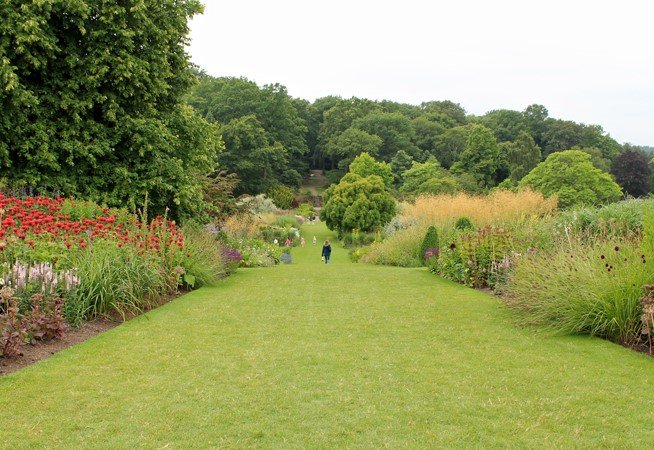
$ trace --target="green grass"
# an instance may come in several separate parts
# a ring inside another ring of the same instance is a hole
[[[583,337],[549,337],[513,326],[510,314],[495,298],[436,278],[425,270],[349,264],[346,251],[334,244],[333,265],[320,262],[320,244],[327,231],[320,225],[303,227],[308,247],[293,249],[294,264],[275,268],[242,270],[216,287],[199,290],[38,364],[0,379],[0,447],[121,448],[340,448],[531,447],[590,448],[647,448],[654,438],[654,410],[649,399],[654,380],[654,360],[599,339]],[[310,242],[315,230],[320,242],[314,247]]]

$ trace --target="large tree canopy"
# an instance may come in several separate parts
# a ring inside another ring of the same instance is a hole
[[[593,166],[590,155],[580,150],[568,150],[551,154],[545,161],[541,163],[522,179],[519,186],[529,186],[547,196],[557,195],[559,199],[559,206],[566,207],[582,204],[600,204],[618,200],[621,195],[620,187],[614,182],[610,175]]]
[[[611,168],[611,172],[615,177],[619,185],[631,196],[638,197],[645,195],[650,191],[650,182],[651,170],[648,164],[648,158],[644,153],[638,149],[631,146],[627,145],[622,153],[616,157]]]
[[[9,0],[0,4],[0,106],[0,159],[3,182],[10,187],[83,196],[113,205],[141,203],[148,192],[152,207],[160,209],[169,204],[179,216],[190,214],[198,207],[195,194],[202,182],[202,176],[213,170],[215,153],[221,141],[204,121],[181,104],[181,98],[194,81],[185,51],[188,18],[202,10],[198,0],[124,1],[55,0],[30,2]]]
[[[254,117],[266,134],[268,141],[278,147],[282,147],[288,155],[285,170],[293,170],[299,174],[303,174],[308,171],[308,148],[306,142],[308,128],[300,112],[309,115],[312,111],[302,111],[302,105],[295,102],[288,94],[285,87],[278,84],[267,85],[260,87],[255,83],[246,79],[226,77],[222,78],[205,77],[194,89],[188,100],[191,105],[202,115],[221,124],[226,124],[233,120],[249,116]],[[226,152],[236,151],[227,143]],[[236,172],[240,179],[244,181],[244,175]],[[300,180],[296,177],[295,185]]]

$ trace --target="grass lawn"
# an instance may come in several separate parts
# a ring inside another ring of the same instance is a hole
[[[325,265],[320,262],[320,244],[329,232],[321,225],[303,227],[308,247],[294,250],[294,264],[276,268],[243,270],[216,287],[201,289],[26,369],[0,378],[0,448],[54,447],[153,448],[257,447],[295,448],[386,447],[395,448],[476,447],[646,448],[654,442],[654,409],[650,401],[654,382],[654,360],[601,340],[583,337],[549,337],[513,326],[511,317],[496,298],[439,279],[422,269],[402,269],[349,263],[346,251],[334,245],[333,264]],[[317,247],[310,244],[314,233],[320,238]]]

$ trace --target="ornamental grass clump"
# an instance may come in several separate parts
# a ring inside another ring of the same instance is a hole
[[[639,302],[642,296],[642,286],[651,283],[654,270],[652,247],[644,241],[597,241],[591,244],[578,240],[571,240],[551,251],[542,251],[519,259],[507,282],[505,292],[508,305],[518,312],[522,323],[528,325],[538,325],[557,333],[570,334],[587,334],[605,338],[624,345],[634,346],[640,338],[642,308]]]
[[[424,229],[420,227],[416,226],[400,230],[383,241],[373,243],[361,257],[360,261],[373,264],[399,266],[404,267],[418,267],[422,265],[419,257],[420,251],[420,246],[424,236]]]
[[[402,203],[401,208],[401,221],[416,221],[424,226],[434,225],[440,229],[451,228],[460,217],[465,216],[477,226],[482,227],[489,225],[503,225],[533,217],[541,217],[553,214],[557,206],[556,197],[546,199],[542,194],[527,189],[516,192],[499,190],[485,196],[474,196],[463,193],[455,195],[421,196],[412,203]]]

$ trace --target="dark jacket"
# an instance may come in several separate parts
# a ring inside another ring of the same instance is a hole
[[[325,246],[323,246],[322,251],[322,256],[329,257],[331,253],[331,246],[329,245]]]

